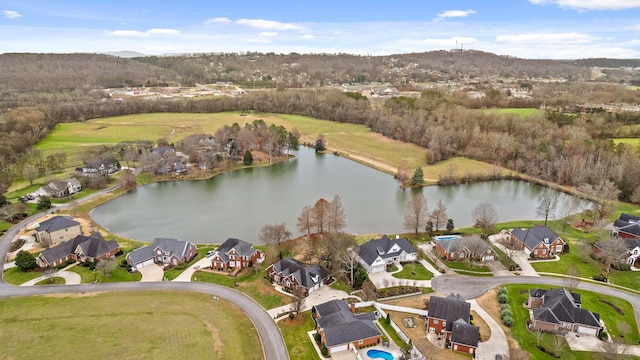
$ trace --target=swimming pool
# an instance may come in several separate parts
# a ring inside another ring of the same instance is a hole
[[[375,349],[367,351],[367,356],[372,359],[373,359],[394,360],[394,356],[390,353],[385,351]]]
[[[451,240],[461,238],[459,235],[444,235],[442,236],[438,236],[434,237],[436,241],[437,240]]]

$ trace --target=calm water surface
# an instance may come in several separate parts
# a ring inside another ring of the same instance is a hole
[[[481,202],[491,202],[498,213],[500,222],[535,218],[539,195],[543,187],[519,181],[496,181],[446,187],[434,186],[417,189],[401,189],[398,182],[391,176],[355,162],[330,154],[316,154],[312,149],[302,148],[295,158],[266,167],[237,170],[221,174],[209,180],[164,182],[145,185],[96,208],[91,213],[92,218],[111,232],[129,238],[151,241],[156,237],[172,237],[199,243],[221,243],[231,236],[259,244],[258,234],[264,224],[285,223],[294,236],[301,235],[296,229],[296,219],[305,205],[312,206],[320,198],[331,200],[336,194],[340,196],[345,210],[347,226],[346,231],[352,233],[381,233],[392,234],[403,232],[402,223],[407,203],[416,191],[423,193],[427,200],[429,209],[433,210],[438,200],[442,200],[456,227],[464,227],[473,225],[471,212]],[[571,201],[572,196],[560,193],[559,204]]]

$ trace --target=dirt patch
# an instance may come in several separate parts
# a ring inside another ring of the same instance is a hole
[[[216,327],[209,323],[206,323],[206,327],[209,332],[211,333],[212,339],[212,345],[214,349],[217,353],[221,353],[223,349],[223,345],[221,341],[220,340],[220,335],[219,331]]]
[[[476,301],[499,325],[505,333],[508,342],[510,354],[510,359],[515,360],[527,360],[531,357],[527,352],[519,348],[517,341],[513,338],[509,328],[503,325],[500,319],[500,305],[497,300],[497,289],[492,289],[482,296],[476,299]]]
[[[471,313],[473,317],[473,324],[479,327],[480,339],[481,343],[486,341],[490,339],[491,334],[491,330],[489,326],[487,324],[476,312],[472,310]]]
[[[425,309],[425,300],[430,299],[431,294],[425,294],[421,295],[411,296],[408,297],[397,299],[386,301],[384,303],[397,306],[401,306],[406,307],[418,309]]]
[[[45,297],[56,298],[75,298],[94,297],[96,296],[100,293],[94,292],[81,292],[83,293],[79,293],[59,294],[51,294],[41,295]]]

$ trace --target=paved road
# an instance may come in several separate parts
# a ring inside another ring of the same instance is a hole
[[[269,314],[257,303],[247,296],[233,289],[217,285],[206,283],[176,282],[134,282],[47,286],[31,287],[27,286],[21,287],[7,284],[0,275],[0,298],[7,297],[39,295],[104,291],[166,290],[194,291],[214,295],[232,302],[245,312],[252,321],[260,337],[262,342],[265,359],[270,360],[290,359],[282,336],[278,327]],[[10,243],[15,237],[20,229],[42,217],[46,213],[38,213],[22,221],[7,231],[0,239],[0,269],[2,269]],[[94,194],[84,200],[92,198],[112,190],[111,188]]]

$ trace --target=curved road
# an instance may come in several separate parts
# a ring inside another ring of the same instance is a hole
[[[0,275],[0,298],[5,297],[88,292],[109,291],[160,290],[194,291],[217,296],[235,304],[244,311],[253,323],[261,339],[265,360],[275,360],[290,359],[284,340],[276,323],[264,309],[251,298],[233,289],[217,285],[205,283],[179,282],[151,282],[145,283],[137,282],[70,285],[21,287],[7,284]],[[38,213],[22,221],[7,231],[0,239],[0,270],[4,264],[10,243],[21,229],[44,215],[44,213]],[[99,192],[92,195],[98,196]]]

